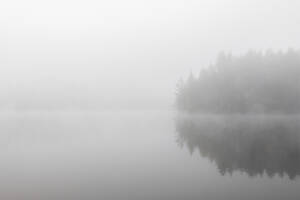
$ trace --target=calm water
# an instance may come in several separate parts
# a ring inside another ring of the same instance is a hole
[[[175,113],[169,112],[150,112],[145,112],[63,113],[8,113],[0,115],[1,146],[0,157],[1,161],[0,170],[0,199],[11,200],[26,199],[77,200],[101,199],[106,200],[197,200],[207,200],[288,199],[300,199],[300,126],[298,117],[287,117],[277,116],[267,117],[257,116],[245,117],[233,116],[229,117],[203,116],[179,116]]]

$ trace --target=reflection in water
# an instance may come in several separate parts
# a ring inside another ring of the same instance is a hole
[[[228,117],[206,117],[202,116],[194,117],[188,117],[179,117],[176,121],[176,126],[178,134],[178,142],[180,146],[186,146],[192,154],[197,148],[201,155],[208,158],[217,165],[219,170],[222,175],[236,171],[246,172],[250,177],[254,176],[266,174],[270,177],[278,174],[281,178],[286,174],[291,180],[300,174],[300,126],[298,117],[284,117],[280,116],[264,117],[263,116],[241,117],[234,116]]]

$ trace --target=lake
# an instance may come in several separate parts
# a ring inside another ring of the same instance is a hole
[[[140,111],[125,111],[119,112],[24,112],[16,113],[8,112],[0,114],[0,142],[1,146],[0,157],[1,161],[0,170],[0,199],[11,200],[45,200],[95,200],[197,200],[241,200],[260,199],[269,200],[283,199],[296,200],[300,199],[300,118],[296,116],[194,116],[180,115],[176,112]]]

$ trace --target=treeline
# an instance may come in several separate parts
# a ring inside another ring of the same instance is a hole
[[[219,113],[300,113],[300,51],[290,49],[285,52],[275,52],[271,51],[261,52],[250,51],[244,55],[240,56],[233,56],[230,54],[221,53],[217,59],[216,63],[201,71],[198,76],[191,74],[187,80],[182,80],[178,83],[177,90],[177,94],[176,102],[178,109],[190,112]]]

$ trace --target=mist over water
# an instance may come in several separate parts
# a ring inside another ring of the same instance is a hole
[[[54,0],[50,1],[26,0],[1,0],[0,6],[0,199],[7,200],[209,200],[296,200],[300,199],[299,189],[300,183],[300,127],[299,123],[300,101],[300,53],[299,2],[291,0],[282,1],[278,0],[190,0],[154,0],[150,1],[124,0],[101,1],[97,0]]]
[[[8,113],[0,115],[1,127],[1,139],[0,196],[4,199],[136,199],[197,199],[202,198],[215,200],[222,199],[298,199],[299,177],[299,117],[275,116],[271,117],[261,116],[237,116],[229,118],[225,116],[184,116],[178,117],[175,112],[143,111],[118,111],[110,112],[47,112]]]

